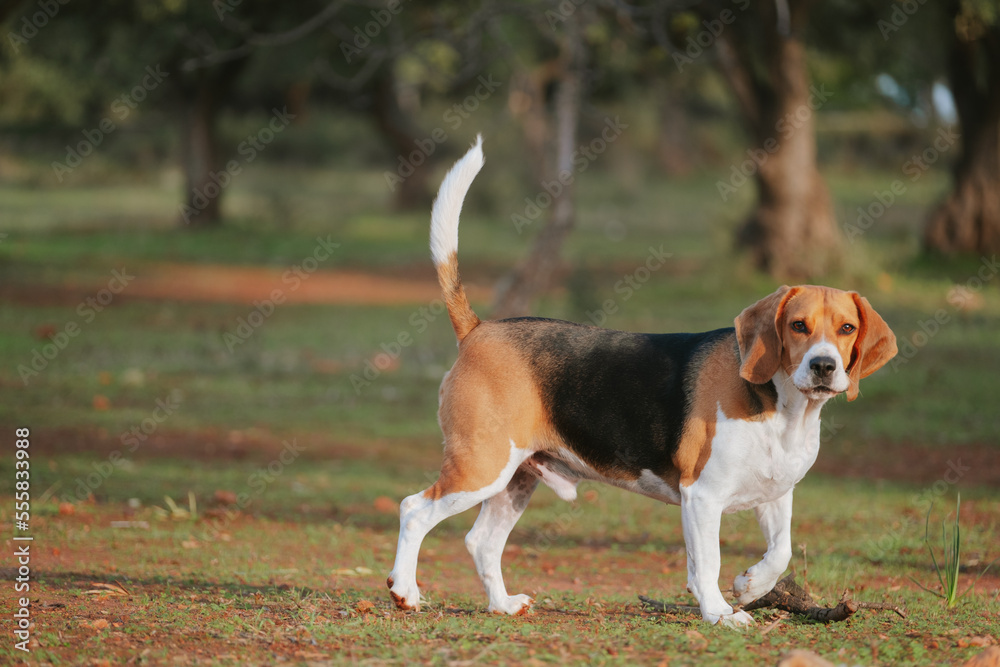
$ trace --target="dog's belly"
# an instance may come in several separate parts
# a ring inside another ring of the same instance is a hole
[[[578,481],[583,480],[602,482],[670,504],[680,504],[680,496],[675,480],[674,485],[648,469],[644,469],[634,478],[608,476],[590,466],[579,457],[567,448],[535,454],[529,462],[537,471],[542,481],[552,488],[561,498],[568,500],[575,498],[575,486]],[[571,494],[566,491],[571,487],[574,489]]]

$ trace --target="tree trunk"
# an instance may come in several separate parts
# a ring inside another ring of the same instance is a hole
[[[752,174],[758,189],[758,205],[737,234],[737,245],[749,251],[757,267],[779,278],[800,279],[822,275],[837,265],[842,247],[828,189],[818,170],[815,134],[815,113],[829,95],[823,89],[810,86],[804,44],[800,36],[807,19],[806,0],[789,0],[787,22],[784,26],[773,2],[760,3],[756,22],[746,27],[761,33],[752,53],[750,36],[737,34],[740,26],[734,25],[721,34],[717,42],[720,66],[735,94],[754,145],[747,153],[747,158],[731,168],[729,183],[720,181],[719,189],[723,196],[739,187],[742,178]],[[754,56],[762,62],[762,68],[754,70]]]
[[[186,179],[186,199],[182,211],[182,222],[196,228],[213,227],[221,224],[221,211],[220,202],[222,193],[221,178],[213,180],[212,173],[219,174],[222,168],[219,162],[216,137],[216,121],[219,108],[218,91],[212,78],[203,74],[188,101],[183,132],[183,160]]]
[[[429,182],[430,167],[434,160],[425,148],[438,148],[434,139],[429,137],[420,140],[412,123],[404,111],[400,108],[393,71],[394,64],[391,60],[383,66],[374,83],[371,111],[378,129],[391,148],[397,155],[393,163],[394,172],[399,178],[392,178],[390,185],[395,194],[395,207],[399,210],[424,210],[430,207],[432,198]],[[419,147],[422,141],[425,147]]]
[[[508,108],[511,115],[520,125],[524,140],[532,179],[536,182],[541,182],[547,179],[551,173],[551,157],[549,148],[550,126],[546,90],[560,78],[564,65],[558,58],[537,65],[530,69],[520,67],[512,74],[508,102]]]
[[[574,175],[573,156],[576,147],[582,92],[585,55],[581,27],[577,14],[573,14],[566,21],[565,63],[559,81],[556,96],[556,169],[550,182],[558,182],[562,186],[552,197],[552,213],[545,226],[537,236],[528,258],[500,285],[492,317],[499,319],[529,315],[536,297],[550,287],[558,265],[562,245],[575,224],[574,179],[570,180],[564,177]]]
[[[955,33],[949,60],[949,79],[961,126],[962,153],[955,166],[953,189],[946,199],[932,212],[925,227],[924,244],[927,249],[947,254],[965,253],[979,254],[1000,252],[1000,25],[989,26],[974,40]]]

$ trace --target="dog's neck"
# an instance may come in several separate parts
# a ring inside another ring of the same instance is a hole
[[[779,368],[773,379],[777,395],[777,411],[785,420],[785,431],[790,435],[798,433],[805,437],[807,441],[812,440],[807,436],[812,435],[818,440],[814,443],[818,446],[820,411],[830,397],[825,397],[818,399],[809,398],[795,386],[789,374],[783,370]],[[793,437],[788,444],[793,444],[797,439],[800,443],[802,439]]]

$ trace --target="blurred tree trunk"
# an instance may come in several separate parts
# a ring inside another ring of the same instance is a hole
[[[737,244],[751,253],[757,267],[777,277],[799,279],[824,274],[836,265],[841,255],[841,242],[828,189],[816,165],[815,114],[829,94],[810,85],[802,33],[806,28],[809,0],[771,0],[754,4],[745,15],[723,29],[716,43],[720,68],[734,92],[754,145],[730,171],[728,182],[720,181],[719,190],[725,200],[751,173],[757,185],[758,201],[755,209],[738,233]]]
[[[555,104],[556,126],[556,156],[554,173],[550,173],[548,184],[557,183],[561,186],[553,195],[550,188],[543,186],[552,199],[552,212],[543,228],[538,234],[527,258],[499,286],[492,317],[498,319],[529,315],[535,298],[549,288],[558,266],[562,245],[575,224],[574,179],[568,179],[563,176],[574,177],[573,155],[576,148],[586,54],[578,11],[568,17],[565,23],[565,40],[563,44],[563,63],[558,79]]]
[[[530,67],[517,67],[511,78],[511,88],[508,100],[508,108],[513,118],[520,124],[533,180],[537,183],[547,179],[551,172],[552,157],[548,148],[550,133],[548,103],[546,91],[557,82],[565,65],[560,59],[556,58]]]
[[[183,160],[186,179],[186,199],[182,217],[185,224],[195,227],[212,227],[221,224],[221,186],[212,181],[211,174],[220,170],[216,137],[216,122],[219,106],[218,94],[213,77],[203,72],[186,104],[186,117],[183,130]]]
[[[659,166],[670,177],[688,176],[694,167],[693,155],[698,153],[697,140],[690,120],[695,116],[685,106],[682,94],[676,85],[669,89],[661,82],[656,91],[656,97],[660,112],[659,117],[659,131],[657,137],[656,156]]]
[[[407,113],[400,107],[393,60],[381,66],[373,82],[371,112],[379,131],[397,156],[394,160],[393,166],[401,180],[394,181],[395,205],[398,210],[423,210],[429,208],[432,202],[432,195],[428,185],[430,167],[435,158],[420,146],[421,141],[435,153],[441,148],[432,137],[418,137],[416,129]]]
[[[974,15],[962,14],[962,3],[953,2],[956,21],[947,27],[953,31],[948,67],[950,88],[956,103],[961,130],[960,136],[962,151],[954,170],[954,186],[948,197],[929,217],[925,230],[924,242],[927,249],[949,254],[958,253],[994,253],[1000,251],[1000,24],[986,25]]]
[[[243,56],[213,67],[195,70],[190,80],[178,82],[183,115],[182,142],[182,159],[186,182],[185,203],[182,207],[181,223],[194,228],[211,228],[221,224],[221,201],[226,187],[231,183],[233,175],[225,171],[225,162],[219,156],[217,137],[217,119],[223,102],[232,90],[249,58]],[[177,64],[172,71],[182,69]]]

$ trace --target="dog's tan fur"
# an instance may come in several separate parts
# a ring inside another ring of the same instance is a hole
[[[388,580],[392,598],[402,610],[419,607],[415,560],[424,534],[441,519],[482,502],[481,516],[466,541],[490,598],[490,611],[523,614],[531,604],[530,597],[507,595],[499,568],[504,542],[540,479],[566,499],[575,498],[577,480],[599,480],[682,506],[689,552],[689,586],[699,599],[705,620],[738,624],[751,622],[746,614],[730,608],[718,590],[718,519],[724,511],[766,507],[758,517],[768,539],[768,556],[733,582],[738,597],[755,595],[787,566],[792,487],[810,467],[819,449],[819,410],[828,398],[843,391],[854,401],[861,380],[882,366],[896,354],[895,336],[866,300],[857,293],[810,285],[783,287],[742,311],[731,330],[672,336],[612,332],[554,320],[522,319],[483,322],[472,310],[459,275],[457,249],[458,214],[464,194],[483,162],[479,143],[449,172],[432,214],[432,255],[459,347],[458,359],[441,384],[438,416],[445,442],[440,478],[428,489],[403,500],[396,565]]]

